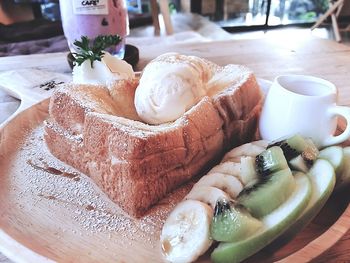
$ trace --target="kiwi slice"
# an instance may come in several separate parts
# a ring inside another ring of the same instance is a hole
[[[289,196],[293,191],[295,187],[295,180],[290,169],[288,168],[274,173],[272,175],[249,188],[245,188],[238,197],[238,203],[248,209],[252,216],[257,218],[261,218],[268,214],[274,210],[282,204]]]
[[[297,134],[291,137],[281,139],[277,141],[275,141],[270,144],[269,144],[267,148],[270,148],[275,146],[279,146],[282,150],[284,153],[285,157],[288,161],[294,158],[303,152],[306,146],[306,141],[301,135]]]
[[[320,152],[316,146],[311,139],[307,138],[305,140],[304,148],[300,155],[297,156],[293,158],[288,161],[289,165],[292,169],[306,173],[309,171],[311,166],[313,165],[317,158],[320,158]]]
[[[217,241],[233,242],[245,239],[255,233],[259,229],[263,226],[261,221],[251,216],[247,210],[243,207],[238,205],[231,201],[225,199],[221,199],[217,201],[214,212],[214,216],[210,226],[211,238]]]
[[[296,158],[297,156],[301,155],[302,157],[305,161],[307,165],[311,166],[318,156],[319,154],[319,150],[310,138],[305,138],[302,136],[298,134],[296,134],[296,135],[273,142],[266,147],[269,148],[276,146],[279,146],[282,150],[284,154],[287,161],[289,161]]]
[[[256,170],[259,175],[263,177],[265,177],[275,172],[289,167],[286,159],[281,148],[277,146],[273,146],[273,147],[267,149],[260,154],[256,156],[255,160]]]
[[[265,150],[255,157],[247,156],[242,156],[240,165],[241,167],[240,172],[240,176],[246,187],[250,187],[271,174],[272,173],[283,169],[288,168],[288,164],[284,156],[281,147],[275,146]]]

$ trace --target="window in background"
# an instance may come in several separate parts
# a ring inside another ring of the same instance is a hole
[[[268,23],[270,25],[278,25],[282,24],[285,25],[289,24],[308,23],[312,23],[316,21],[328,8],[328,0],[271,0],[271,6],[270,17]]]
[[[181,0],[181,10],[198,13],[207,17],[221,26],[225,28],[257,26],[261,27],[282,25],[306,23],[312,23],[316,21],[318,17],[324,13],[328,8],[328,0]]]

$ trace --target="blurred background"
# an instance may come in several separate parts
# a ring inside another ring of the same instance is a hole
[[[192,30],[212,39],[232,38],[244,35],[249,32],[257,34],[268,32],[275,29],[296,28],[309,28],[337,1],[329,0],[168,0],[168,5],[171,21],[175,32]],[[63,34],[60,18],[59,0],[0,0],[0,44],[51,38]],[[155,32],[151,29],[154,19],[152,15],[152,0],[126,0],[128,8],[131,37],[151,36]],[[349,38],[350,10],[350,1],[344,1],[344,5],[339,10],[337,19],[342,37],[342,41],[347,42]],[[322,22],[320,28],[327,30],[323,34],[328,38],[335,39],[330,16]],[[6,55],[5,48],[0,46],[0,55]],[[203,27],[208,27],[210,24],[210,29],[202,31]],[[6,46],[7,52],[10,47]]]
[[[307,23],[315,22],[317,18],[327,10],[329,6],[329,0],[169,0],[169,6],[172,12],[191,12],[200,14],[206,17],[224,27],[258,26],[267,25],[273,26],[278,25],[283,25]],[[59,6],[59,0],[0,0],[4,13],[10,9],[32,9],[33,15],[37,18],[42,16],[47,19],[54,21],[60,19]],[[150,14],[151,6],[149,0],[127,0],[128,10],[132,13],[142,15]],[[31,14],[22,12],[12,19],[20,19],[23,14],[22,20],[28,18]],[[11,22],[11,17],[9,18],[3,17],[1,23]],[[343,15],[349,16],[350,12],[343,12]],[[346,11],[350,8],[344,7],[342,11]]]

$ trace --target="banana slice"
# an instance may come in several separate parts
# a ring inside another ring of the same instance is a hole
[[[210,225],[213,215],[213,211],[210,206],[199,201],[193,200],[187,200],[178,204],[166,220],[163,227],[160,238],[162,251],[167,260],[175,263],[177,262],[182,263],[195,261],[197,258],[208,250],[212,243],[210,236]]]
[[[269,143],[269,141],[265,140],[259,140],[251,142],[251,144],[262,147],[266,149],[268,147]]]
[[[223,160],[222,162],[229,162],[240,163],[241,157],[243,156],[234,156],[236,157],[232,157],[224,159]]]
[[[215,187],[222,190],[228,194],[229,194],[232,199],[235,199],[238,195],[243,189],[243,185],[242,184],[235,176],[219,173],[212,173],[202,177],[196,184],[196,186],[210,186]]]
[[[223,162],[213,167],[208,173],[209,174],[217,173],[221,173],[235,176],[239,176],[239,175],[241,172],[241,167],[240,163],[238,163],[227,161],[228,162]]]
[[[213,168],[195,184],[191,191],[187,194],[182,202],[180,202],[170,214],[164,224],[160,238],[163,253],[168,261],[182,263],[195,261],[198,257],[206,252],[212,244],[210,237],[210,226],[213,215],[213,211],[219,198],[228,200],[236,198],[243,189],[244,186],[256,180],[256,175],[254,167],[254,157],[264,151],[268,145],[267,141],[262,140],[245,144],[232,150],[224,156],[223,162]]]
[[[184,199],[187,200],[196,200],[204,203],[209,205],[214,209],[216,205],[217,200],[221,199],[222,198],[230,201],[230,197],[223,191],[215,187],[211,186],[204,186],[195,184],[191,191],[186,195]]]
[[[215,174],[220,173],[230,175],[235,177],[245,186],[250,183],[251,183],[251,177],[246,175],[245,173],[242,173],[242,167],[241,163],[238,163],[228,161],[221,163],[213,168],[207,173],[210,174]],[[245,157],[240,157],[241,159]]]
[[[255,168],[255,157],[247,156],[242,156],[241,159],[241,169],[240,178],[246,187],[247,186],[252,185],[256,183],[259,180],[258,175]]]
[[[254,157],[258,155],[265,150],[268,144],[267,141],[261,140],[262,141],[257,141],[250,143],[245,144],[240,146],[233,149],[224,155],[223,162],[230,160],[231,161],[236,161],[237,157],[246,156],[250,156]]]

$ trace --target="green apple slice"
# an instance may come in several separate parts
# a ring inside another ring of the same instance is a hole
[[[292,170],[299,171],[306,173],[308,172],[310,167],[309,166],[306,161],[305,161],[301,155],[298,156],[294,158],[289,161],[289,164]]]
[[[342,170],[341,172],[337,174],[336,182],[336,186],[337,190],[344,187],[349,185],[350,183],[350,148],[349,146],[344,148],[343,149],[344,158]]]
[[[296,187],[289,198],[280,206],[261,220],[263,222],[264,226],[252,236],[243,240],[237,242],[227,243],[222,242],[211,254],[211,259],[215,262],[228,262],[232,263],[239,262],[254,254],[270,243],[288,228],[290,224],[294,222],[300,215],[306,207],[311,197],[312,188],[310,180],[306,175],[300,174],[295,176],[296,182]]]
[[[337,175],[342,173],[344,161],[344,157],[343,148],[340,146],[329,146],[331,147],[324,148],[324,149],[320,151],[320,153],[318,157],[319,159],[323,159],[329,161],[330,163],[334,168]]]
[[[287,231],[276,240],[276,244],[278,243],[282,244],[289,240],[294,236],[314,218],[319,212],[325,204],[328,199],[333,191],[336,181],[334,169],[332,165],[326,160],[318,159],[312,167],[307,175],[310,179],[312,187],[312,193],[311,198],[306,208],[300,216],[295,222],[291,224]]]

